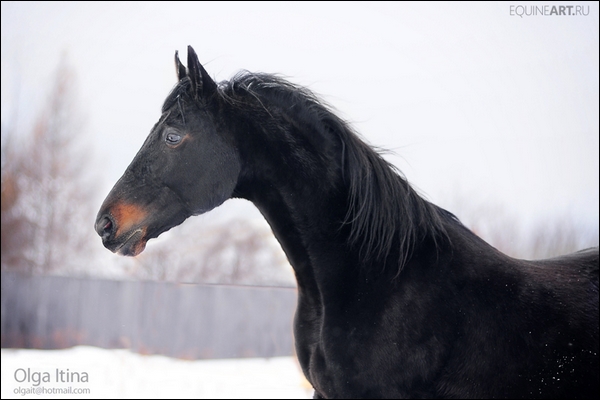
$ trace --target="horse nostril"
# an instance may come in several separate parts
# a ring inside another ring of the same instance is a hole
[[[106,232],[110,231],[110,230],[112,227],[112,222],[109,220],[108,220],[103,228],[103,231]]]
[[[96,225],[96,231],[102,238],[104,240],[108,239],[113,233],[114,231],[114,224],[112,220],[107,216],[105,216],[98,220],[98,221]]]

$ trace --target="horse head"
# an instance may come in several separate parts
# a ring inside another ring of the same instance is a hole
[[[178,82],[165,101],[160,118],[151,131],[138,153],[102,204],[95,223],[95,229],[102,238],[104,246],[110,250],[125,255],[136,256],[144,250],[147,241],[180,224],[189,216],[201,214],[218,206],[232,195],[240,170],[240,162],[231,137],[224,136],[223,119],[219,117],[218,87],[201,65],[195,52],[190,45],[188,49],[187,70],[182,64],[176,51],[175,60]]]

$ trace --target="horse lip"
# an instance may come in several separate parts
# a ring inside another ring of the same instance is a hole
[[[143,236],[145,230],[142,228],[138,228],[130,233],[121,243],[112,251],[121,255],[130,256],[136,256],[144,250],[145,246],[145,242]]]

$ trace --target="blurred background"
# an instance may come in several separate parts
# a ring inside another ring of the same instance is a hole
[[[104,249],[92,226],[101,202],[129,164],[159,116],[161,104],[176,81],[173,54],[192,44],[208,72],[218,81],[226,80],[242,69],[280,74],[297,84],[307,86],[335,108],[371,145],[391,151],[384,154],[425,198],[457,215],[467,226],[503,252],[518,258],[543,258],[598,245],[599,203],[599,26],[598,2],[575,2],[565,15],[550,14],[555,2],[544,3],[547,13],[528,2],[444,3],[343,2],[1,2],[1,71],[2,185],[1,190],[2,348],[58,349],[81,345],[132,350],[133,354],[160,354],[187,360],[256,357],[292,357],[291,326],[295,301],[293,272],[265,220],[249,201],[231,200],[209,213],[189,220],[149,243],[145,252],[133,259],[117,256]],[[6,361],[20,350],[2,350],[4,388]]]

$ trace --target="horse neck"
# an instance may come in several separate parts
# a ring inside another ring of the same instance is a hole
[[[245,198],[253,202],[266,218],[295,270],[300,286],[302,278],[336,282],[339,277],[359,276],[365,272],[388,270],[393,278],[407,261],[416,243],[428,236],[434,238],[443,230],[441,218],[437,208],[419,197],[385,160],[363,142],[340,120],[323,108],[318,106],[297,109],[272,104],[262,98],[259,106],[248,110],[237,108],[224,118],[235,135],[243,167],[234,196]]]
[[[246,141],[238,147],[243,150],[244,168],[234,195],[252,201],[269,223],[295,271],[299,287],[315,287],[319,273],[327,270],[326,264],[332,259],[342,260],[346,257],[347,231],[343,224],[348,210],[348,190],[345,186],[342,175],[342,144],[334,138],[306,138],[307,127],[301,126],[293,127],[280,124],[269,124],[277,129],[266,130],[262,127],[255,127],[249,132],[245,124],[243,135]]]

